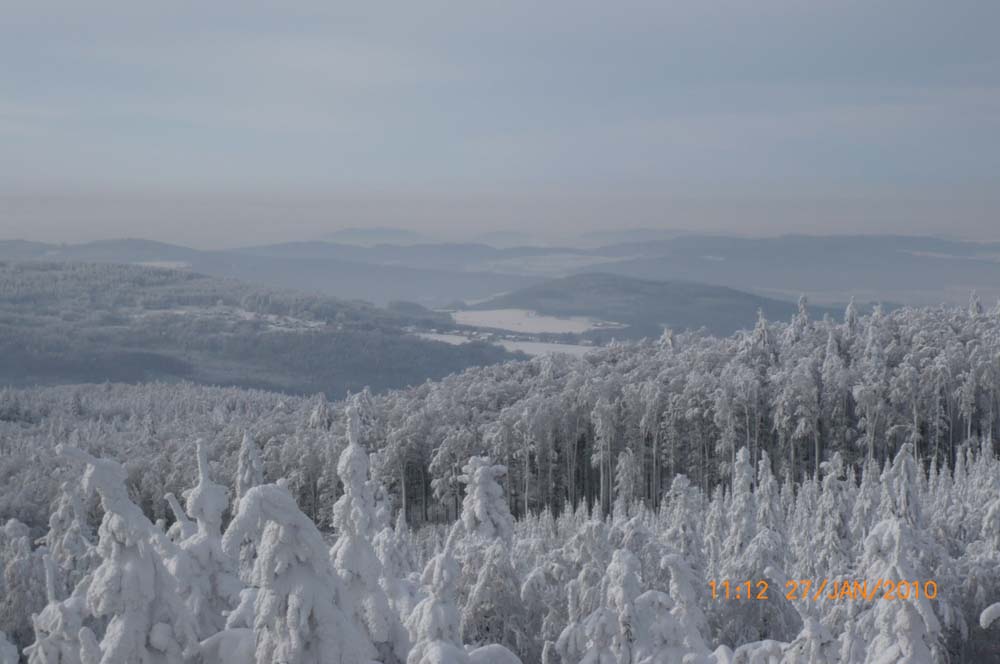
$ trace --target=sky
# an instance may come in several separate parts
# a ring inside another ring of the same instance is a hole
[[[406,228],[437,237],[472,237],[488,231],[515,231],[555,240],[585,231],[639,226],[741,234],[893,232],[1000,241],[1000,2],[904,0],[602,1],[328,2],[32,2],[0,0],[0,237],[72,242],[113,237],[142,237],[209,247],[320,237],[338,228],[374,225]]]

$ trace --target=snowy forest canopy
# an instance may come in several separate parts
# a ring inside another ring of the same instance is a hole
[[[754,329],[724,339],[686,333],[598,350],[582,358],[554,356],[467,370],[434,383],[381,395],[359,392],[346,404],[258,391],[167,384],[78,386],[4,391],[0,396],[0,516],[10,520],[0,536],[5,578],[0,628],[36,662],[220,661],[250,644],[256,662],[505,662],[601,662],[748,661],[752,655],[787,662],[988,661],[997,654],[988,627],[1000,598],[1000,466],[994,449],[1000,381],[1000,310],[986,312],[974,296],[968,309],[904,309],[861,317],[849,306],[842,323],[811,320],[805,302],[789,324],[760,320]],[[938,596],[909,601],[785,600],[784,579],[935,580]],[[775,590],[767,601],[713,601],[707,582],[770,579]],[[139,589],[121,581],[139,573]]]

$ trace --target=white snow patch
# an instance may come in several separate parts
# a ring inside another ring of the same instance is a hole
[[[189,263],[182,261],[155,260],[151,261],[140,261],[133,264],[150,267],[169,269],[186,269],[191,267]]]
[[[470,326],[500,329],[529,334],[546,333],[582,333],[596,328],[623,327],[620,324],[581,316],[561,317],[540,314],[533,310],[521,309],[496,309],[477,311],[456,311],[451,314],[456,323]]]

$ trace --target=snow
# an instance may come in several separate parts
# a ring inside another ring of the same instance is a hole
[[[490,644],[470,651],[468,657],[470,664],[522,664],[521,659],[505,647],[495,644]]]
[[[614,323],[581,316],[573,316],[563,317],[541,314],[532,310],[522,309],[496,309],[494,310],[466,310],[453,312],[451,316],[456,323],[463,325],[505,330],[527,334],[550,333],[564,333],[579,334],[593,329],[622,327],[619,323]]]
[[[1000,616],[1000,602],[992,604],[982,611],[979,618],[980,626],[984,629],[988,629]]]
[[[0,502],[5,524],[0,533],[0,664],[24,658],[31,664],[181,664],[316,664],[719,663],[843,664],[940,663],[956,652],[982,654],[995,647],[1000,602],[1000,461],[994,448],[1000,318],[973,299],[968,310],[853,317],[844,324],[809,322],[804,305],[794,321],[721,341],[681,334],[668,341],[598,349],[584,362],[554,356],[476,370],[390,394],[357,393],[341,401],[186,385],[81,386],[0,392]],[[938,596],[873,601],[784,598],[785,579],[935,581]],[[711,599],[708,581],[770,581],[768,601]]]

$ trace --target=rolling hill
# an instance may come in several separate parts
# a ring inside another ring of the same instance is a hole
[[[120,264],[24,261],[0,264],[0,385],[15,385],[186,380],[203,384],[262,388],[292,393],[327,393],[332,399],[368,386],[377,391],[417,384],[477,365],[491,364],[515,357],[498,346],[475,342],[458,346],[424,340],[408,330],[429,329],[444,322],[447,317],[413,305],[379,309],[368,304],[294,292],[261,288],[231,279],[220,279],[191,272]]]
[[[788,320],[797,310],[797,305],[791,302],[760,296],[730,288],[683,281],[655,281],[602,273],[586,273],[548,281],[493,298],[469,308],[480,310],[503,309],[528,309],[553,316],[583,316],[626,324],[628,329],[596,330],[584,333],[589,338],[626,337],[633,338],[659,336],[666,326],[677,330],[705,328],[713,334],[724,335],[753,326],[759,309],[771,320]],[[840,312],[824,307],[811,307],[811,313],[817,317]]]

